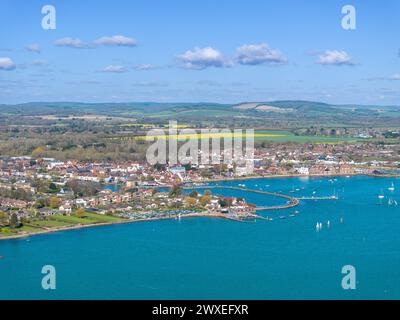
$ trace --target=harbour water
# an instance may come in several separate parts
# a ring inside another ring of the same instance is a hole
[[[303,200],[298,207],[280,211],[259,211],[258,214],[274,218],[274,220],[243,223],[219,219],[199,218],[145,222],[89,228],[42,235],[21,239],[0,241],[0,299],[248,299],[400,299],[400,207],[389,205],[389,198],[400,202],[400,179],[360,177],[263,179],[223,182],[217,184],[228,186],[244,185],[245,188],[282,193],[296,197],[338,196],[339,200]],[[247,201],[261,206],[281,204],[285,200],[266,197],[260,194],[224,189],[212,189],[212,193],[244,197]],[[41,286],[43,265],[54,265],[57,273],[57,289],[45,291]],[[355,290],[343,290],[341,284],[343,275],[341,271],[344,264],[356,267],[357,286]],[[395,191],[387,190],[393,182]],[[385,198],[378,199],[382,189]],[[321,223],[321,228],[316,230],[316,223]]]

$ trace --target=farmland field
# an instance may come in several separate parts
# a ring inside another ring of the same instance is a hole
[[[291,132],[285,131],[255,131],[254,138],[257,141],[280,142],[310,143],[340,143],[357,141],[359,139],[353,138],[334,137],[318,136],[310,136],[296,135]],[[208,133],[203,134],[199,133],[195,134],[187,133],[180,133],[173,135],[168,135],[165,130],[166,135],[162,136],[153,135],[145,136],[144,135],[138,136],[127,136],[115,137],[112,139],[129,140],[146,140],[151,141],[157,137],[161,139],[184,141],[190,139],[207,139],[241,138],[246,138],[251,135],[244,131],[241,133],[226,132]]]

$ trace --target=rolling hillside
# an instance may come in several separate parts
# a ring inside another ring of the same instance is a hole
[[[123,103],[89,103],[67,102],[38,102],[13,105],[0,105],[0,118],[17,117],[42,117],[51,116],[55,118],[74,117],[94,115],[105,117],[113,117],[131,119],[147,119],[163,121],[169,120],[192,121],[222,121],[248,123],[255,122],[267,122],[278,126],[282,124],[287,127],[295,125],[303,125],[308,126],[316,123],[321,124],[369,126],[379,125],[400,126],[400,106],[394,106],[333,105],[319,102],[305,101],[291,101],[252,102],[245,102],[237,104],[200,103],[163,103],[145,102]]]

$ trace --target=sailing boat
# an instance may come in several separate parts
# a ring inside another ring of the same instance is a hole
[[[388,189],[390,191],[394,191],[395,189],[393,181],[391,185]]]
[[[391,198],[390,198],[388,202],[388,205],[391,206],[393,205],[396,206],[398,205],[396,200],[395,200]]]

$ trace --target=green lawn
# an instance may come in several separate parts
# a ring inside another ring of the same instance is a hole
[[[36,225],[40,227],[61,227],[71,225],[71,223],[50,219],[52,220],[35,220],[31,222],[31,225]]]
[[[26,225],[22,226],[23,227],[17,229],[18,231],[35,232],[42,231],[43,229],[39,227],[31,226],[27,226]]]
[[[72,224],[89,224],[95,222],[95,221],[85,218],[80,218],[76,216],[70,215],[72,216],[66,216],[56,215],[49,218],[52,220]]]
[[[107,223],[123,221],[124,219],[112,216],[103,215],[95,214],[97,213],[86,212],[84,218],[80,218],[74,215],[68,216],[57,215],[49,217],[47,220],[41,220],[35,219],[30,222],[29,225],[25,225],[20,228],[14,229],[7,227],[0,227],[0,237],[10,235],[17,234],[23,231],[33,233],[41,231],[45,228],[60,227],[71,226],[79,224],[86,224]]]
[[[102,215],[94,213],[87,212],[86,214],[87,218],[92,219],[99,222],[117,222],[122,220],[124,220],[118,217],[110,216],[106,215]]]
[[[53,216],[49,219],[56,221],[64,223],[75,224],[89,224],[98,223],[113,222],[117,222],[122,220],[122,219],[115,217],[111,216],[101,215],[95,213],[91,213],[87,212],[84,218],[81,218],[74,215],[68,216],[61,216],[59,215]]]
[[[5,226],[1,227],[0,228],[0,236],[5,235],[11,235],[17,232],[16,229],[12,229],[8,227],[3,227]]]
[[[6,227],[1,227],[0,230],[0,236],[7,236],[15,234],[15,235],[23,231],[27,232],[32,233],[38,232],[43,230],[43,229],[39,227],[29,226],[21,226],[23,227],[12,229],[14,228]]]

